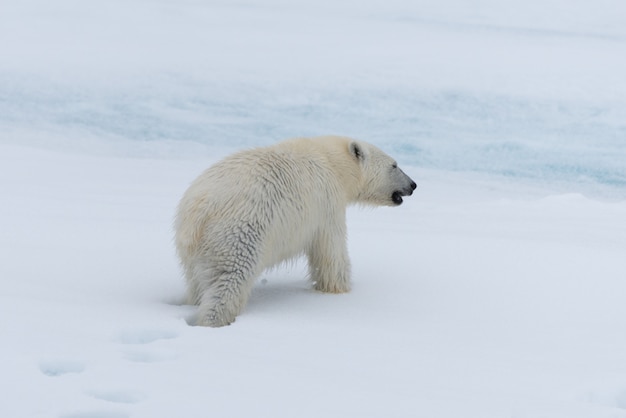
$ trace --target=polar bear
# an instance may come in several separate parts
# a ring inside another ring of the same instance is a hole
[[[315,289],[322,292],[341,293],[350,291],[350,263],[347,250],[345,212],[349,204],[399,206],[403,196],[411,195],[416,186],[415,182],[400,169],[392,158],[373,145],[345,137],[321,137],[292,139],[271,146],[243,151],[228,157],[209,168],[192,183],[180,201],[175,221],[175,241],[188,286],[188,303],[198,305],[197,325],[217,327],[231,324],[246,304],[255,280],[264,270],[300,255],[308,257],[309,275]]]

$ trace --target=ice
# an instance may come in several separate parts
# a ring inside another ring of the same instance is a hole
[[[2,4],[0,16],[0,213],[0,295],[3,362],[1,416],[12,417],[405,417],[626,417],[626,309],[624,304],[626,261],[626,6],[620,1],[382,1],[164,1],[142,0],[100,2],[24,0]],[[182,304],[184,284],[172,244],[172,220],[178,200],[189,183],[206,167],[234,150],[266,145],[288,137],[338,133],[371,141],[394,156],[419,187],[399,208],[348,210],[349,247],[353,269],[353,291],[344,295],[323,295],[310,290],[303,259],[263,274],[245,311],[232,326],[217,329],[189,326],[196,309]]]

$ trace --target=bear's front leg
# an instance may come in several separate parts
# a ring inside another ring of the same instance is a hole
[[[314,284],[315,289],[322,292],[333,293],[344,293],[350,291],[350,261],[348,256],[346,240],[345,224],[341,225],[337,225],[333,228],[321,230],[316,236],[308,252],[309,275]]]

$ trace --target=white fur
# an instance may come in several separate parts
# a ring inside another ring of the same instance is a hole
[[[345,212],[347,204],[398,205],[391,198],[395,190],[410,195],[415,186],[411,179],[395,166],[393,159],[372,145],[341,137],[321,137],[289,140],[272,146],[239,152],[210,167],[194,181],[181,199],[175,223],[177,251],[187,279],[189,303],[199,305],[197,324],[208,326],[230,325],[245,306],[255,280],[263,270],[300,255],[308,256],[310,278],[316,289],[323,292],[339,293],[350,291],[350,261],[347,253]]]

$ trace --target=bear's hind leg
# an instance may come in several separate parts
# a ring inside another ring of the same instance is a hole
[[[199,279],[206,275],[209,267],[203,263],[190,264],[192,265],[185,266],[185,275],[187,284],[186,297],[186,304],[191,305],[199,305],[202,297],[201,281]]]
[[[231,324],[246,305],[256,278],[260,273],[261,267],[258,261],[258,249],[256,243],[260,241],[258,229],[249,224],[245,224],[238,228],[234,228],[231,235],[219,245],[214,246],[220,250],[220,254],[213,254],[211,268],[206,270],[201,280],[197,282],[202,293],[198,310],[197,325],[217,327]]]
[[[242,270],[236,270],[228,272],[223,272],[211,279],[211,285],[205,289],[200,302],[196,324],[202,326],[219,327],[229,325],[233,322],[246,305],[253,286],[255,277],[244,273]]]
[[[319,231],[308,252],[309,274],[316,290],[329,293],[344,293],[350,291],[350,261],[348,255],[346,241],[345,225],[339,225],[332,229]]]

